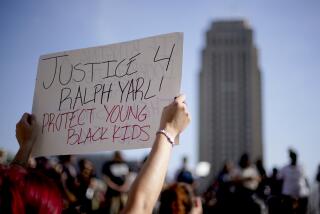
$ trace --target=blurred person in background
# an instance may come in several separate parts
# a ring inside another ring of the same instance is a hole
[[[206,196],[205,200],[206,204],[205,209],[205,213],[232,213],[234,210],[234,206],[231,205],[235,203],[235,193],[234,195],[235,190],[235,186],[233,181],[233,177],[234,167],[233,163],[227,160],[224,164],[212,186],[209,188],[205,195]]]
[[[193,185],[192,184],[194,183],[194,179],[193,175],[191,171],[188,167],[188,157],[186,156],[185,155],[182,159],[182,165],[180,169],[179,168],[176,174],[176,181],[178,182],[182,182]]]
[[[295,213],[301,214],[305,214],[307,211],[309,191],[309,187],[307,179],[303,168],[298,162],[298,155],[294,150],[290,149],[288,151],[290,162],[289,164],[283,167],[280,171],[280,177],[283,181],[282,189],[282,193],[286,200],[290,203]]]
[[[259,175],[259,173],[254,165],[251,164],[251,161],[249,155],[245,153],[245,154],[242,155],[239,161],[239,163],[238,174],[236,175],[238,180],[241,184],[242,186],[249,195],[253,195],[252,194],[257,188],[261,179]]]
[[[202,203],[200,198],[195,196],[192,188],[190,184],[184,183],[179,183],[179,182],[168,186],[163,190],[160,196],[160,202],[159,213],[162,214],[202,214]]]
[[[103,166],[102,173],[103,171],[103,177],[107,185],[107,189],[105,197],[106,201],[106,212],[112,214],[120,212],[123,208],[126,203],[127,197],[127,193],[129,189],[129,182],[128,178],[129,174],[129,167],[127,163],[123,158],[120,152],[116,151],[113,156],[112,160],[106,162]]]
[[[74,162],[74,157],[70,155],[60,155],[59,157],[58,155],[59,162],[56,168],[61,177],[60,179],[62,184],[63,189],[63,193],[65,206],[67,209],[64,210],[64,213],[78,213],[80,208],[80,206],[79,201],[77,197],[77,193],[79,185],[79,183],[77,179],[77,171],[75,166],[73,162]]]
[[[54,180],[57,184],[58,185],[60,185],[62,189],[61,183],[61,175],[57,172],[55,168],[55,164],[53,164],[51,160],[45,157],[38,157],[34,159],[35,161],[35,169],[41,172]]]
[[[280,179],[279,170],[277,168],[273,168],[272,171],[272,173],[269,179],[269,183],[271,191],[271,196],[279,196],[281,195],[282,187],[282,180]]]
[[[245,152],[240,158],[239,162],[239,166],[234,173],[233,180],[237,185],[236,192],[236,197],[235,202],[239,212],[248,213],[254,213],[261,214],[261,207],[258,202],[257,198],[255,196],[255,192],[258,186],[261,179],[257,170],[255,166],[251,162],[249,155]]]
[[[271,193],[271,189],[269,183],[269,179],[266,172],[265,168],[261,159],[258,159],[256,162],[256,168],[258,172],[260,177],[260,181],[258,186],[256,190],[256,193],[258,197],[264,201],[266,201],[268,197],[269,197]]]
[[[91,213],[92,211],[92,200],[94,192],[94,191],[90,189],[91,184],[93,181],[94,176],[95,178],[93,163],[87,159],[82,159],[78,161],[78,163],[79,171],[77,177],[78,186],[77,191],[77,197],[79,201],[80,207],[80,212],[83,213]]]

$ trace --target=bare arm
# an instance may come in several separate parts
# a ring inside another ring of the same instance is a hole
[[[34,116],[27,113],[24,113],[20,120],[16,125],[16,137],[19,143],[19,149],[13,160],[11,164],[18,164],[24,167],[27,167],[29,158],[32,150],[33,145],[36,139],[36,121]]]
[[[171,152],[172,146],[163,134],[158,134],[155,141],[150,154],[147,160],[134,183],[130,191],[127,206],[124,208],[123,213],[151,213],[162,188],[167,170]],[[184,96],[180,96],[172,103],[164,108],[162,115],[160,126],[160,129],[165,129],[172,137],[176,137],[180,133],[186,128],[190,121],[190,117],[188,113],[187,108],[184,102],[185,98]]]

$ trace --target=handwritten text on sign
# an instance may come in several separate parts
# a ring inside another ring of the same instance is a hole
[[[182,55],[182,33],[172,33],[123,43],[51,54],[40,57],[33,106],[33,112],[36,116],[39,127],[39,136],[33,150],[33,155],[38,156],[43,155],[76,154],[105,150],[114,150],[151,147],[158,127],[163,107],[171,102],[174,96],[179,95],[181,77]]]

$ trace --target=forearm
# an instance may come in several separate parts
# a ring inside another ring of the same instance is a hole
[[[28,165],[28,160],[29,160],[32,149],[32,143],[26,143],[26,146],[20,147],[13,160],[11,163],[12,164],[18,164],[24,167],[27,167]]]
[[[121,186],[120,186],[113,182],[112,181],[108,176],[106,179],[107,186],[117,191],[121,192]]]
[[[153,208],[160,193],[163,185],[167,170],[171,152],[173,146],[168,142],[166,137],[162,134],[157,134],[156,139],[148,159],[140,172],[131,189],[127,205],[123,213],[151,213]]]

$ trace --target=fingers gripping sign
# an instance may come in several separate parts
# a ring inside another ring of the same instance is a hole
[[[36,130],[37,132],[36,121],[35,116],[27,113],[24,113],[20,120],[16,125],[16,137],[19,143],[20,147],[31,146],[27,144],[35,143],[34,142],[36,138]]]
[[[181,95],[176,98],[174,102],[173,102],[169,105],[165,107],[162,113],[162,116],[160,125],[160,129],[163,129],[167,131],[174,138],[179,134],[187,127],[191,120],[190,115],[188,112],[186,104],[184,103],[185,99],[185,95]]]

